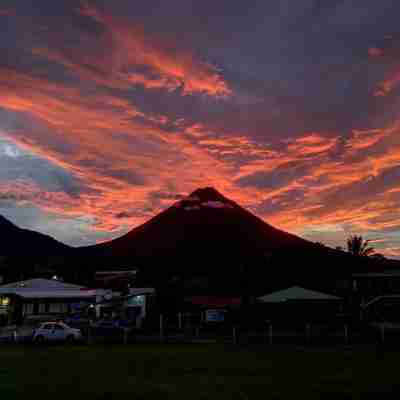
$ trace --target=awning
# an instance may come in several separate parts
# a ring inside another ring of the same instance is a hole
[[[207,307],[217,308],[222,307],[237,306],[241,304],[241,300],[239,297],[229,298],[223,298],[211,296],[191,296],[184,299],[195,305]]]
[[[310,290],[300,287],[295,286],[259,297],[258,300],[263,303],[279,303],[291,300],[319,300],[323,301],[332,300],[341,300],[341,298],[331,295],[315,291]]]

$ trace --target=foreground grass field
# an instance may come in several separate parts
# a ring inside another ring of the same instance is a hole
[[[337,399],[373,399],[398,398],[400,393],[396,383],[400,382],[398,368],[400,352],[383,351],[375,348],[341,349],[261,348],[243,349],[218,345],[143,345],[83,346],[50,346],[46,347],[0,346],[0,394],[2,399],[50,399],[54,400],[71,399],[183,399],[187,400],[204,399]]]

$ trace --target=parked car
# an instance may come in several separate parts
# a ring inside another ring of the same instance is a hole
[[[124,328],[128,328],[131,326],[130,322],[125,320],[119,319],[112,320],[110,319],[103,319],[91,325],[95,334],[102,335],[107,335],[105,336],[112,335],[121,334]]]
[[[64,319],[64,321],[67,325],[72,327],[75,328],[80,328],[87,327],[89,324],[89,319],[85,316],[84,316],[77,314],[78,315],[73,315],[68,317]]]
[[[79,329],[73,328],[62,322],[47,322],[41,324],[38,328],[34,330],[33,335],[33,342],[37,343],[50,342],[73,342],[82,340],[82,334]]]

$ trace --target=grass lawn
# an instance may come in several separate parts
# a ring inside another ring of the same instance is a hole
[[[0,394],[2,399],[50,399],[54,400],[71,399],[164,399],[185,400],[208,399],[341,399],[359,398],[363,399],[398,398],[400,393],[399,387],[393,386],[400,381],[398,368],[400,351],[383,351],[372,347],[353,349],[312,349],[265,347],[243,349],[218,345],[141,345],[86,346],[0,346]]]

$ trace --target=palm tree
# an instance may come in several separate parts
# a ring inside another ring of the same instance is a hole
[[[375,251],[373,247],[369,247],[370,240],[364,240],[362,236],[352,235],[354,236],[350,236],[347,240],[347,246],[348,252],[358,256],[371,256]]]

